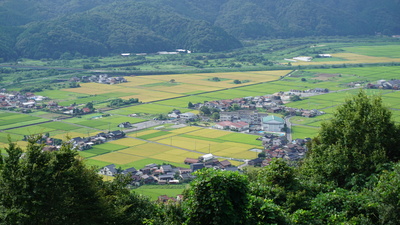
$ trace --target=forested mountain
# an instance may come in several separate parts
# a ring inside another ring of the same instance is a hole
[[[372,35],[378,32],[385,34],[400,34],[400,0],[394,0],[286,0],[277,1],[269,0],[123,0],[5,0],[0,3],[0,58],[11,59],[18,57],[47,58],[57,58],[65,52],[78,53],[90,56],[124,52],[152,52],[177,48],[185,48],[197,51],[220,51],[241,47],[239,40],[246,39],[297,37],[319,35]]]

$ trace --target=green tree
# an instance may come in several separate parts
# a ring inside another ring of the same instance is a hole
[[[245,175],[241,175],[237,172],[223,171],[219,171],[211,169],[206,169],[195,172],[197,177],[192,183],[185,196],[185,213],[187,217],[187,224],[214,224],[223,225],[246,224],[247,213],[247,209],[249,205],[248,188],[248,180]]]
[[[104,182],[94,169],[87,168],[79,157],[77,151],[73,150],[68,144],[64,144],[59,151],[47,152],[42,151],[43,145],[37,143],[39,137],[30,137],[26,152],[11,142],[6,150],[7,155],[0,162],[0,224],[103,224],[143,224],[144,218],[151,218],[153,207],[151,203],[132,193],[125,187],[129,181],[128,177],[118,177],[112,182]]]
[[[235,85],[236,84],[241,84],[242,82],[241,81],[236,79],[236,80],[233,81]]]
[[[216,77],[214,77],[210,80],[217,82],[221,81],[220,80],[220,78]]]
[[[396,163],[393,168],[393,171],[383,171],[376,186],[373,190],[374,201],[378,206],[380,224],[397,224],[400,220],[400,163]]]
[[[270,163],[270,165],[255,171],[247,172],[250,180],[250,194],[263,199],[270,199],[277,205],[281,207],[286,211],[291,213],[299,209],[308,207],[308,200],[313,197],[314,189],[303,184],[297,175],[297,170],[293,167],[289,166],[283,159],[273,159]]]
[[[387,108],[383,106],[382,99],[376,96],[369,97],[361,90],[357,95],[347,100],[344,105],[340,106],[332,119],[328,122],[322,124],[319,134],[313,140],[302,168],[303,173],[313,178],[318,182],[331,182],[336,185],[348,188],[365,186],[369,176],[383,169],[385,164],[391,161],[397,161],[400,157],[400,130],[391,119],[391,112]]]
[[[240,109],[240,105],[236,103],[233,104],[233,105],[229,107],[230,111],[235,111]]]
[[[323,193],[324,192],[319,193],[316,197],[312,199],[309,210],[304,209],[300,209],[293,213],[291,217],[293,224],[377,224],[378,220],[378,213],[376,204],[372,202],[368,194],[351,191],[342,188],[338,188],[332,191]]]
[[[188,103],[188,108],[194,108],[194,104],[191,102]]]
[[[53,152],[42,152],[43,145],[36,144],[38,137],[34,138],[30,137],[26,152],[22,158],[22,149],[11,143],[6,150],[8,155],[4,161],[4,165],[0,175],[0,212],[1,220],[7,224],[101,224],[107,214],[102,210],[106,210],[101,197],[101,189],[99,185],[102,180],[98,175],[84,166],[82,161],[76,159],[78,153],[65,144],[59,151]]]
[[[303,100],[299,97],[301,96],[295,95],[294,95],[290,97],[290,101],[298,101]]]
[[[206,106],[201,106],[199,110],[201,114],[206,115],[210,115],[211,113],[210,109]]]
[[[211,119],[216,120],[217,120],[221,117],[220,116],[219,112],[213,112],[211,116]]]
[[[90,109],[92,112],[94,109],[94,107],[92,102],[88,102],[86,105],[86,107]]]

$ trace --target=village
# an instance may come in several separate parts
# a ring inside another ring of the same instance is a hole
[[[215,129],[228,130],[253,134],[255,139],[259,140],[264,150],[253,149],[258,156],[253,159],[226,159],[207,154],[197,159],[187,157],[184,162],[191,168],[178,168],[171,165],[164,165],[150,164],[138,170],[134,168],[122,169],[117,167],[113,164],[104,167],[99,170],[99,175],[114,176],[118,174],[131,174],[133,187],[148,184],[177,184],[191,181],[194,177],[193,172],[203,168],[212,168],[220,170],[239,171],[240,167],[248,165],[260,167],[267,166],[273,158],[280,158],[291,161],[296,161],[302,158],[307,151],[306,144],[311,139],[303,139],[289,140],[286,136],[287,126],[284,117],[296,116],[313,117],[325,114],[322,111],[287,107],[283,104],[293,101],[301,100],[301,97],[319,94],[328,93],[328,89],[317,88],[308,90],[291,90],[287,92],[280,92],[270,95],[211,101],[193,104],[192,108],[200,110],[200,116],[190,112],[182,113],[178,110],[174,110],[167,115],[172,121],[182,121],[187,122],[199,120],[208,121],[210,115],[205,115],[201,109],[207,108],[219,114],[216,123],[211,127]],[[30,92],[24,94],[17,92],[8,92],[4,90],[0,94],[1,106],[5,108],[36,109],[73,115],[90,113],[94,111],[93,104],[81,106],[74,105],[66,106],[59,106],[57,102]],[[115,131],[102,132],[90,137],[72,137],[69,142],[77,151],[84,151],[90,149],[95,145],[102,144],[112,140],[116,140],[125,137],[125,133],[119,129]],[[113,84],[117,82],[127,82],[124,78],[115,78],[103,75],[70,79],[70,82],[96,82],[106,84]],[[56,151],[60,146],[60,141],[46,136],[44,140],[45,146],[42,151]],[[233,166],[229,160],[241,160],[244,164],[238,167]],[[118,128],[129,128],[133,126],[128,122],[119,123]],[[282,119],[278,114],[284,116]],[[48,102],[43,103],[44,99]]]
[[[110,77],[106,74],[100,74],[102,75],[83,76],[81,78],[75,77],[71,77],[73,78],[69,79],[69,82],[74,82],[78,83],[79,82],[86,83],[90,82],[104,84],[109,84],[111,85],[116,84],[129,82],[123,77]]]
[[[45,96],[37,95],[35,93],[29,92],[23,93],[15,91],[8,91],[3,88],[0,93],[0,109],[18,111],[25,113],[30,113],[33,109],[56,113],[60,113],[74,116],[88,114],[94,112],[93,104],[81,104],[83,105],[72,104],[68,106],[60,106],[57,101],[52,100]],[[83,83],[92,82],[111,85],[113,84],[124,83],[128,81],[123,77],[110,77],[106,74],[101,75],[83,76],[80,78],[74,77],[68,80],[68,81],[72,83],[76,83],[83,82]],[[79,85],[75,86],[79,88]]]

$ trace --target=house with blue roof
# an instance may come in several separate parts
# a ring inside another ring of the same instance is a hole
[[[271,116],[263,117],[262,122],[262,128],[264,131],[275,132],[282,132],[282,128],[284,128],[285,122],[282,118],[278,117],[279,116],[269,115]]]

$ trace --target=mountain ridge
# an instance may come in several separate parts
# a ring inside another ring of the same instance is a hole
[[[284,0],[280,1],[264,0],[193,0],[152,0],[148,1],[114,0],[90,0],[86,1],[74,0],[40,0],[36,1],[26,0],[5,0],[0,5],[0,51],[0,58],[7,60],[18,57],[41,58],[59,58],[64,52],[77,53],[89,56],[95,56],[113,54],[124,52],[145,52],[170,51],[176,48],[185,48],[197,52],[224,51],[242,47],[239,40],[317,36],[375,35],[375,33],[392,34],[400,34],[400,0],[383,0],[378,2],[371,0],[327,0],[322,2],[315,0]]]

